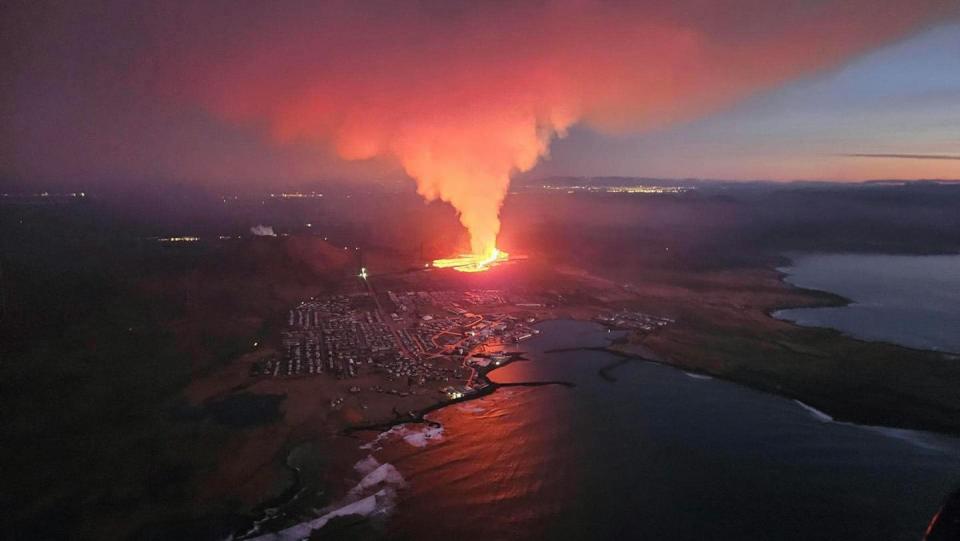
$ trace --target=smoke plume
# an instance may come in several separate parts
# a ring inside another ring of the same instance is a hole
[[[231,122],[258,127],[278,143],[304,143],[333,147],[342,158],[356,160],[378,157],[396,160],[416,182],[423,198],[451,203],[469,234],[473,254],[490,254],[500,229],[498,214],[514,173],[528,170],[549,153],[550,142],[578,122],[604,131],[647,130],[694,118],[796,77],[837,66],[854,55],[899,38],[953,12],[951,3],[939,0],[850,0],[844,1],[688,0],[639,3],[578,1],[552,2],[328,2],[310,7],[276,5],[253,9],[248,4],[177,8],[150,14],[156,53],[148,66],[165,74],[160,85],[169,98],[195,103]]]

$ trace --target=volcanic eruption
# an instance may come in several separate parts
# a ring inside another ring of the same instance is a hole
[[[433,260],[432,265],[437,268],[452,268],[459,271],[466,272],[479,272],[487,270],[491,267],[501,262],[508,260],[509,254],[493,247],[488,255],[476,255],[475,253],[463,254],[457,257]]]
[[[957,8],[948,0],[853,0],[832,2],[759,2],[752,0],[667,0],[639,3],[605,2],[363,2],[296,3],[284,7],[215,9],[188,3],[152,17],[158,50],[152,63],[170,70],[164,86],[172,98],[199,104],[219,118],[264,130],[278,143],[328,146],[347,160],[383,159],[400,165],[425,199],[451,203],[469,235],[469,254],[435,262],[435,266],[481,271],[507,256],[497,248],[501,208],[513,174],[531,169],[547,154],[551,141],[577,122],[607,132],[650,129],[703,115],[796,77],[839,65],[850,57],[907,34]],[[202,16],[187,16],[178,10],[202,10]],[[185,21],[200,21],[200,27],[184,27]]]

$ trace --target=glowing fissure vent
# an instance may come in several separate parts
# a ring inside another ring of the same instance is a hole
[[[508,260],[509,254],[498,249],[494,248],[488,255],[484,256],[477,254],[463,254],[454,258],[438,259],[433,261],[432,266],[436,268],[452,268],[455,270],[463,272],[480,272],[485,271],[498,264]]]

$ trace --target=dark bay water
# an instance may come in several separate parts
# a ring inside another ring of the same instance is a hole
[[[858,338],[891,342],[914,348],[940,350],[960,353],[960,255],[919,256],[845,254],[796,255],[791,267],[783,269],[788,275],[786,281],[800,287],[829,291],[853,300],[850,306],[782,310],[775,313],[776,317],[807,326],[831,327]]]
[[[694,377],[666,366],[632,360],[615,369],[616,383],[598,377],[597,370],[619,359],[603,352],[543,353],[558,347],[604,343],[608,334],[595,324],[570,320],[541,323],[542,335],[525,344],[534,361],[516,363],[492,373],[497,381],[570,380],[576,387],[505,388],[488,397],[441,410],[431,417],[444,424],[443,435],[417,447],[400,438],[389,438],[372,452],[379,461],[394,464],[408,482],[388,523],[391,537],[399,539],[563,539],[676,539],[917,540],[946,492],[960,484],[960,440],[925,433],[876,429],[829,422],[795,402],[722,381]]]

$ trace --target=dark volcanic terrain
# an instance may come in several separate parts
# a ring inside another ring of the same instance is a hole
[[[855,340],[830,330],[799,327],[769,316],[776,308],[844,303],[831,294],[792,288],[775,269],[789,251],[916,253],[960,252],[960,184],[868,185],[702,185],[683,193],[650,195],[581,193],[521,187],[504,208],[503,248],[531,259],[468,278],[458,273],[405,273],[432,258],[451,254],[463,240],[455,216],[441,204],[424,206],[414,194],[391,187],[331,188],[322,200],[280,201],[249,194],[174,193],[137,196],[90,195],[81,199],[5,198],[0,204],[0,377],[5,417],[2,430],[5,471],[5,531],[30,532],[31,538],[56,538],[71,532],[90,538],[214,536],[235,531],[266,500],[283,496],[293,482],[286,458],[298,444],[315,444],[331,496],[341,489],[345,453],[329,436],[350,425],[394,418],[392,398],[378,406],[330,409],[330,398],[352,382],[322,377],[262,378],[251,376],[251,366],[275,349],[289,310],[304,299],[358,289],[356,273],[362,261],[378,290],[505,289],[548,300],[525,308],[524,317],[588,319],[623,310],[668,317],[675,322],[653,331],[637,331],[616,351],[669,363],[800,399],[843,420],[960,433],[960,367],[947,355]],[[409,403],[396,399],[402,410],[425,407],[445,399],[434,391]],[[250,226],[272,225],[278,237],[253,237]],[[170,242],[160,239],[196,235],[198,241]]]

